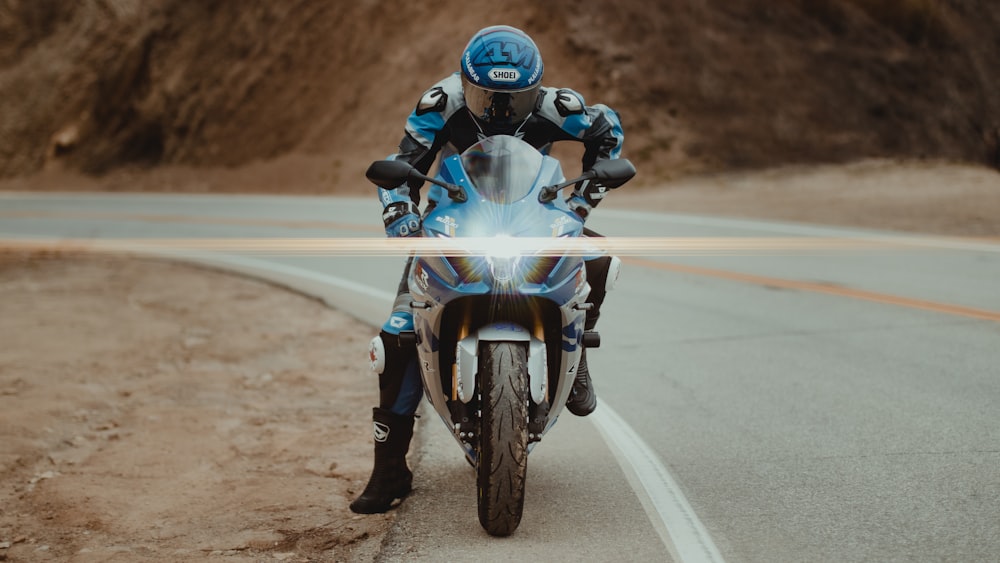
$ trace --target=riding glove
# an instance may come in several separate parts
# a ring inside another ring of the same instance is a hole
[[[385,207],[382,216],[387,236],[392,237],[400,237],[419,236],[421,232],[421,220],[419,215],[417,206],[411,201],[401,201],[392,203]]]

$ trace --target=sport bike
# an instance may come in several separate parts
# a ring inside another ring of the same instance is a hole
[[[528,454],[555,423],[569,396],[583,346],[596,347],[600,342],[598,333],[583,331],[590,290],[584,265],[585,248],[572,242],[585,242],[583,221],[559,196],[562,189],[584,180],[597,181],[611,189],[633,178],[636,169],[625,159],[601,161],[580,177],[565,182],[559,161],[512,136],[487,137],[461,154],[445,158],[435,179],[422,174],[406,162],[387,160],[373,162],[366,175],[375,184],[389,190],[411,180],[424,180],[439,186],[437,205],[423,218],[422,239],[406,239],[416,246],[408,280],[415,331],[400,334],[401,345],[415,345],[425,394],[477,472],[479,522],[490,535],[507,536],[517,528],[522,517]]]

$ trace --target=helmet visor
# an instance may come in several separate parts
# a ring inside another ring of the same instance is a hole
[[[489,90],[473,84],[463,77],[464,94],[466,105],[475,117],[487,124],[500,126],[518,124],[525,120],[535,108],[537,101],[540,84],[521,91],[499,91]]]

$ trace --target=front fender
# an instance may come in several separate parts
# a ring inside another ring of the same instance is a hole
[[[478,353],[481,342],[528,342],[528,373],[531,398],[537,404],[542,402],[545,398],[547,382],[547,355],[545,343],[532,335],[528,330],[517,324],[506,322],[497,322],[479,328],[475,333],[464,338],[458,342],[455,356],[457,368],[457,391],[459,399],[464,403],[468,403],[474,396],[479,365]]]

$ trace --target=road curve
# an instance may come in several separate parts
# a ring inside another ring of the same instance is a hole
[[[997,424],[1000,386],[1000,246],[988,242],[782,224],[656,214],[601,208],[590,226],[614,237],[656,237],[672,243],[647,255],[629,254],[619,289],[609,296],[600,327],[605,343],[590,359],[604,411],[587,420],[564,416],[531,457],[523,527],[510,539],[489,538],[477,528],[473,475],[434,414],[422,417],[415,494],[405,502],[385,548],[385,559],[513,560],[528,557],[558,560],[717,560],[740,561],[989,560],[1000,552],[1000,429]],[[6,244],[91,244],[95,241],[261,239],[362,238],[379,236],[377,203],[362,199],[248,196],[89,195],[0,193],[0,239]],[[401,258],[219,253],[210,248],[190,248],[178,254],[192,260],[211,260],[255,275],[284,275],[371,324],[379,324],[397,280]],[[626,460],[628,429],[672,483],[701,531],[689,536],[659,510],[671,493],[643,492],[642,472]]]

